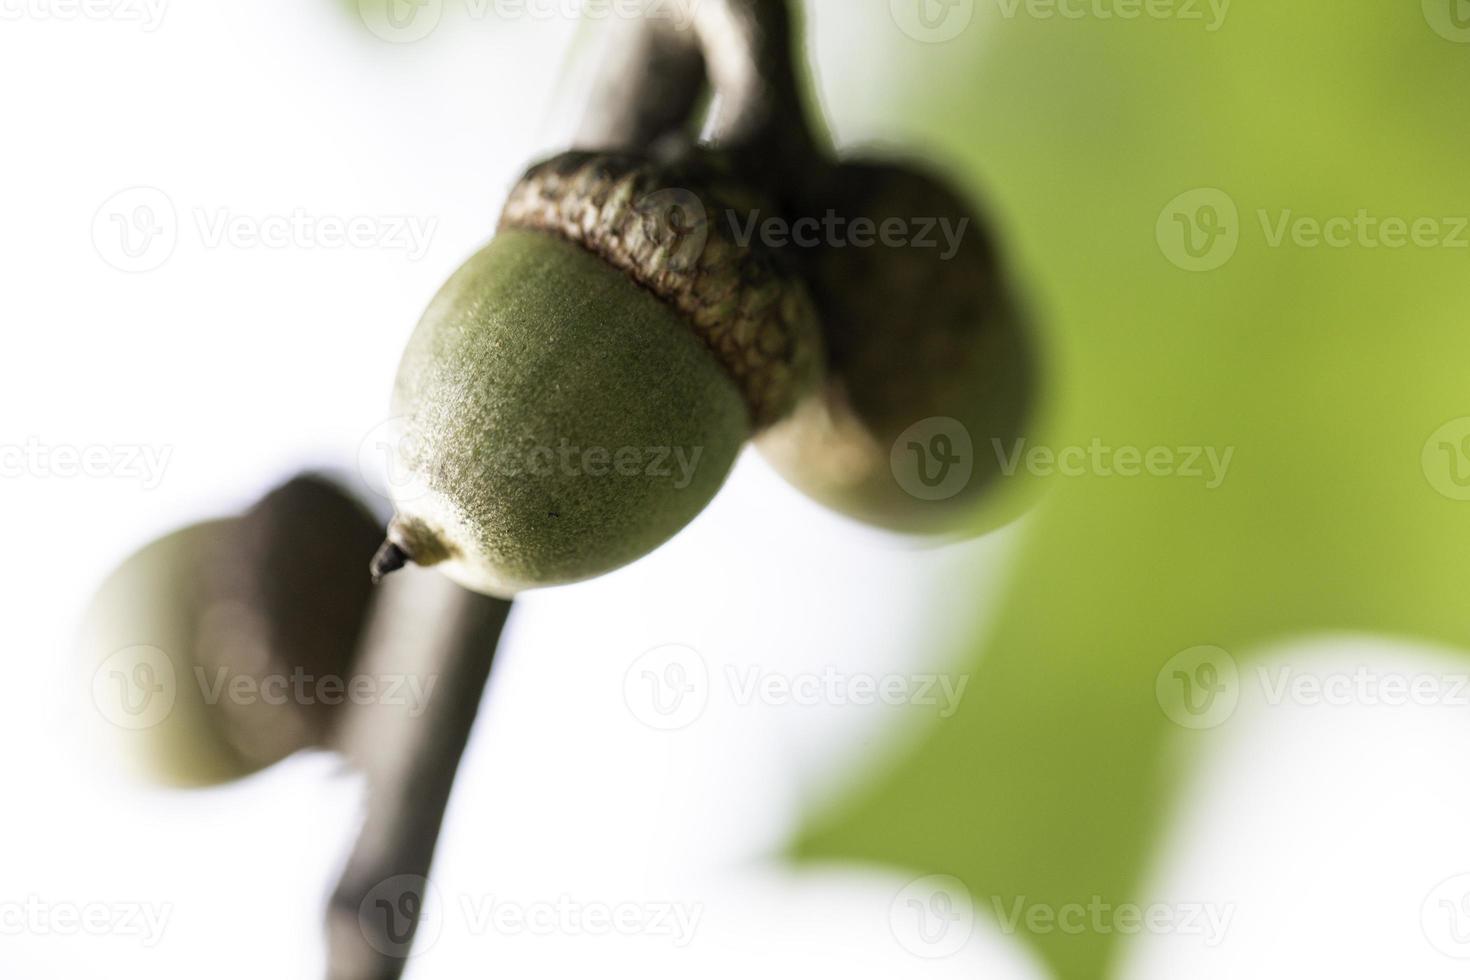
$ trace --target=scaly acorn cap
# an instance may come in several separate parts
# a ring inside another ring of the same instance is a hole
[[[597,255],[681,313],[739,387],[749,406],[754,430],[763,430],[786,416],[819,379],[824,358],[818,315],[802,278],[754,242],[741,243],[736,236],[752,215],[775,213],[770,205],[723,170],[713,154],[695,154],[667,164],[629,154],[572,151],[532,167],[509,195],[500,226],[555,233]]]

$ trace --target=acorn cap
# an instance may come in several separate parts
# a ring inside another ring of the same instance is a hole
[[[656,163],[634,155],[573,151],[531,167],[512,192],[502,213],[501,226],[554,233],[592,252],[681,313],[744,394],[757,432],[782,419],[818,381],[822,367],[822,340],[816,310],[800,276],[757,243],[737,241],[738,220],[758,213],[773,214],[771,206],[728,174],[712,154],[690,154],[672,163]]]

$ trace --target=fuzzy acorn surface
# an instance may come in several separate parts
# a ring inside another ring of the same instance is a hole
[[[406,348],[395,385],[392,409],[402,424],[398,463],[407,474],[392,482],[397,516],[374,572],[390,571],[405,560],[438,566],[461,586],[507,598],[525,589],[585,580],[630,563],[657,548],[702,511],[719,489],[750,434],[786,413],[820,368],[819,339],[806,288],[731,242],[702,215],[717,211],[702,178],[670,172],[632,158],[569,153],[533,169],[513,193],[496,238],[455,273],[432,302]],[[679,206],[650,212],[639,210],[638,201],[678,202]]]
[[[750,431],[748,411],[736,386],[672,308],[581,247],[541,231],[507,229],[458,271],[434,300],[405,351],[395,389],[394,411],[408,419],[405,440],[418,467],[415,493],[399,497],[396,529],[421,565],[441,556],[443,570],[466,587],[503,596],[537,585],[581,580],[637,559],[668,539],[702,510],[717,492]]]
[[[380,525],[354,500],[326,480],[304,476],[275,490],[243,515],[191,525],[147,545],[124,561],[99,588],[83,620],[81,663],[91,672],[93,706],[108,745],[127,767],[147,780],[177,787],[212,786],[247,776],[301,749],[321,744],[334,722],[336,705],[316,684],[329,677],[345,683],[373,593],[360,572],[381,536]],[[303,679],[305,697],[297,697],[297,674]]]

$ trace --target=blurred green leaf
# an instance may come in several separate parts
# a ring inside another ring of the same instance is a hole
[[[898,36],[893,45],[911,57],[891,67],[890,125],[960,161],[996,210],[1047,322],[1054,399],[1037,445],[1234,448],[1228,476],[1216,490],[1187,477],[1056,476],[1030,524],[1003,614],[976,641],[969,694],[954,718],[938,723],[908,758],[837,809],[817,817],[797,849],[801,856],[863,858],[961,878],[985,913],[996,906],[1135,901],[1200,735],[1169,721],[1154,694],[1159,671],[1177,652],[1206,643],[1226,648],[1243,666],[1270,639],[1341,627],[1470,646],[1463,590],[1470,550],[1470,503],[1454,500],[1456,465],[1470,471],[1456,430],[1430,441],[1444,423],[1470,415],[1470,249],[1457,217],[1470,215],[1461,94],[1470,90],[1470,44],[1453,41],[1450,0],[1355,8],[1311,0],[1289,4],[1233,4],[1218,31],[1197,20],[1029,17],[1026,5],[977,3],[976,21],[959,39],[932,48]],[[1187,272],[1175,265],[1155,229],[1171,200],[1197,188],[1220,188],[1239,211],[1237,252],[1215,271]],[[1440,245],[1391,247],[1355,230],[1348,247],[1309,247],[1270,238],[1286,214],[1439,220]],[[1028,934],[1056,974],[1068,980],[1107,976],[1117,954],[1114,935]]]

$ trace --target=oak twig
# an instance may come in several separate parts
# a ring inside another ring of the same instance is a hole
[[[367,811],[360,835],[327,910],[329,980],[397,980],[404,970],[428,893],[428,874],[455,776],[482,698],[499,638],[510,610],[511,602],[472,594],[435,572],[409,567],[384,582],[367,630],[356,674],[380,680],[414,679],[425,702],[354,704],[338,733],[337,746],[366,777]]]

